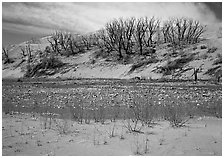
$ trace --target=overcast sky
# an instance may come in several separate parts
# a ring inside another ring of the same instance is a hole
[[[65,30],[76,33],[86,33],[95,31],[103,27],[105,23],[114,18],[136,16],[134,17],[149,16],[155,16],[163,20],[169,17],[188,17],[196,19],[205,24],[210,24],[220,22],[222,18],[221,7],[221,3],[190,3],[192,2],[184,3],[170,3],[136,2],[127,2],[123,3],[119,2],[114,3],[92,2],[93,3],[88,2],[82,3],[78,2],[70,3],[69,2],[63,3],[55,2],[57,3],[48,3],[40,2],[36,3],[32,2],[26,3],[18,2],[14,3],[10,2],[2,2],[2,36],[3,45],[19,43],[32,38],[33,37],[39,37],[51,34],[55,30]]]

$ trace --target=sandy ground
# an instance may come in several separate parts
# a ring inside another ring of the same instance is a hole
[[[126,156],[139,154],[144,155],[189,155],[201,156],[205,155],[209,156],[222,155],[222,123],[221,119],[210,117],[200,117],[191,119],[187,122],[185,127],[178,128],[174,128],[170,126],[169,122],[165,121],[156,121],[152,127],[145,127],[141,130],[145,133],[131,133],[123,126],[127,123],[121,120],[114,122],[107,121],[105,124],[90,122],[90,124],[78,124],[77,122],[69,121],[65,121],[57,119],[51,123],[51,129],[44,129],[44,118],[37,115],[32,117],[31,114],[21,114],[7,115],[3,114],[2,119],[2,156],[11,155],[11,156],[20,155],[27,155],[32,156],[36,155],[67,156],[71,155],[90,156],[102,155],[107,156],[113,155],[120,156],[124,155]],[[114,128],[114,135],[111,134]],[[62,131],[64,128],[64,134]]]

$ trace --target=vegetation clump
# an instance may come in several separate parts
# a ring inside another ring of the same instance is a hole
[[[166,65],[162,67],[159,67],[159,72],[163,73],[165,75],[171,75],[172,72],[178,69],[182,69],[183,66],[188,63],[194,59],[194,54],[190,54],[192,55],[183,56],[179,58],[172,61],[168,61]]]
[[[47,75],[53,75],[56,71],[56,70],[64,65],[63,61],[62,63],[58,58],[56,58],[54,54],[53,55],[50,49],[49,51],[49,47],[46,47],[45,52],[44,50],[43,56],[37,61],[39,62],[29,62],[27,65],[27,70],[25,76],[26,77],[32,77],[36,75],[36,76]],[[53,71],[48,71],[51,70]]]

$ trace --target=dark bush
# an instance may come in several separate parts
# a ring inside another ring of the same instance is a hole
[[[145,66],[152,63],[157,63],[159,60],[156,58],[150,58],[152,59],[145,60],[135,64],[133,64],[129,72],[130,73],[143,66]]]
[[[206,45],[202,45],[201,48],[202,49],[207,49],[207,46]]]
[[[29,64],[27,67],[27,71],[25,75],[25,77],[33,77],[35,75],[39,75],[37,76],[44,74],[46,74],[47,70],[54,70],[55,73],[55,69],[58,68],[62,67],[65,64],[58,59],[51,55],[50,57],[45,57],[39,62],[41,63],[33,64]]]
[[[40,64],[41,66],[41,68],[48,69],[54,69],[60,67],[64,65],[61,61],[53,56],[51,56],[49,57],[43,58]]]
[[[218,49],[215,47],[211,47],[213,48],[209,48],[207,53],[213,53]]]
[[[222,58],[218,58],[214,61],[213,65],[223,64],[222,63]]]
[[[204,73],[212,76],[216,74],[217,73],[219,73],[222,68],[222,66],[220,65],[217,66],[209,69],[208,68],[207,72]]]
[[[154,54],[155,54],[156,50],[155,48],[146,48],[145,50],[144,48],[142,55],[150,56]]]
[[[3,61],[5,62],[2,64],[5,64],[10,63],[8,64],[13,63],[14,63],[14,60],[10,58],[7,59]]]
[[[171,104],[167,104],[164,111],[164,118],[168,121],[169,121],[172,127],[180,127],[184,125],[184,122],[185,124],[187,120],[186,117],[186,111],[184,111],[184,108],[174,102]]]
[[[193,47],[193,50],[196,50],[197,48],[197,46]]]
[[[107,58],[109,54],[106,50],[102,49],[98,49],[100,50],[95,51],[94,56],[96,59],[101,58]]]
[[[194,54],[190,54],[192,55],[184,55],[180,58],[173,61],[170,61],[163,67],[158,68],[161,69],[158,71],[165,74],[163,75],[170,75],[171,73],[171,71],[178,69],[180,69],[186,64],[194,59]]]

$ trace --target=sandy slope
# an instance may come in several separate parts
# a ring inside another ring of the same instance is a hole
[[[139,154],[148,155],[189,155],[201,155],[213,156],[222,155],[222,136],[221,119],[205,117],[201,118],[195,118],[186,123],[186,127],[178,128],[172,128],[167,121],[156,121],[154,126],[150,128],[143,128],[142,130],[145,134],[129,133],[124,126],[127,122],[119,121],[112,123],[109,121],[104,124],[91,122],[90,124],[78,124],[75,122],[68,121],[67,123],[66,134],[60,134],[60,128],[57,128],[53,122],[51,129],[43,129],[44,118],[37,116],[32,118],[30,114],[24,115],[18,114],[12,116],[3,114],[2,135],[2,141],[3,145],[2,152],[3,155],[30,155],[28,156],[37,155],[62,155],[60,156],[77,155],[87,156],[102,155],[106,156],[113,155],[121,156],[124,155],[128,156],[131,155],[135,155],[138,149]],[[114,126],[114,137],[110,137],[112,130]],[[56,123],[61,123],[58,119]]]
[[[52,76],[47,77],[53,78],[57,77],[64,78],[100,78],[132,78],[136,76],[155,79],[166,77],[167,78],[172,78],[172,76],[164,76],[160,73],[156,73],[152,70],[158,69],[156,68],[167,63],[168,59],[164,58],[163,55],[170,52],[166,49],[158,49],[156,53],[160,61],[140,68],[131,73],[128,73],[131,68],[132,64],[124,65],[103,60],[96,59],[96,63],[90,63],[94,59],[93,54],[97,49],[93,48],[93,49],[83,54],[80,54],[76,56],[64,57],[60,57],[60,60],[67,64],[60,72]],[[205,40],[202,41],[198,44],[190,47],[184,50],[186,54],[196,53],[197,55],[194,60],[186,64],[182,69],[186,69],[190,68],[189,70],[182,73],[179,77],[181,79],[187,79],[192,78],[193,68],[201,68],[197,78],[204,79],[208,79],[213,77],[205,74],[207,70],[214,67],[213,63],[217,59],[217,55],[222,53],[222,38],[220,32],[221,25],[216,25],[214,26],[207,26],[207,30],[204,35]],[[9,56],[15,60],[15,62],[11,64],[3,65],[2,76],[4,78],[18,78],[22,77],[25,73],[26,69],[26,61],[19,65],[22,60],[21,51],[21,47],[27,46],[27,42],[26,42],[13,46],[10,50]],[[36,43],[31,45],[31,49],[35,51],[40,50],[44,50],[49,43],[47,40],[47,37],[41,39]],[[211,48],[216,46],[217,50],[212,53],[207,53],[209,48]],[[205,49],[201,49],[202,44],[208,47]],[[171,58],[168,60],[173,60],[177,58]]]

